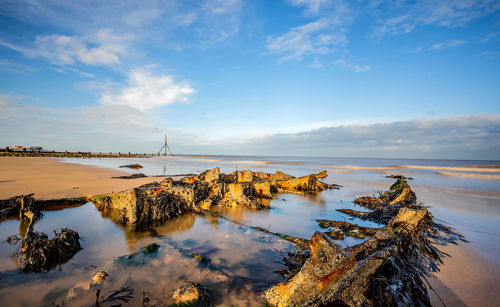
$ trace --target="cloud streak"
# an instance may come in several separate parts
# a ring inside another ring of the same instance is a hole
[[[80,63],[94,66],[105,65],[116,65],[120,63],[120,56],[126,52],[127,48],[127,42],[131,39],[130,36],[121,36],[117,35],[108,29],[102,29],[91,35],[83,36],[71,36],[54,34],[50,35],[41,35],[37,36],[31,46],[26,47],[6,42],[0,41],[0,45],[19,52],[30,58],[40,58],[58,66],[74,66]]]
[[[381,16],[382,11],[386,17],[380,18],[371,35],[376,41],[387,35],[397,35],[411,32],[416,28],[422,26],[433,26],[451,28],[460,27],[474,20],[496,12],[500,9],[500,2],[493,0],[466,0],[446,1],[419,0],[415,1],[375,1],[376,5],[373,6],[368,13],[375,16]]]
[[[268,37],[266,41],[266,48],[273,54],[283,54],[279,61],[295,60],[299,60],[308,55],[326,54],[331,52],[335,46],[342,46],[346,45],[347,41],[346,35],[342,29],[325,32],[323,31],[332,27],[326,19],[322,19],[298,27],[293,28],[288,32],[280,36],[274,37]]]
[[[458,40],[453,40],[449,41],[445,41],[434,44],[429,47],[429,50],[441,50],[456,47],[466,43],[464,42],[466,41]]]

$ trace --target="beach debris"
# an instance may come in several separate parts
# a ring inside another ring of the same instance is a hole
[[[39,272],[43,270],[48,270],[52,269],[58,265],[64,263],[73,257],[81,248],[79,240],[80,240],[79,234],[75,231],[64,227],[60,232],[55,232],[54,238],[48,240],[48,236],[44,233],[33,231],[28,231],[25,235],[17,251],[14,254],[12,258],[19,259],[23,269],[26,272]]]
[[[119,166],[120,168],[124,168],[139,169],[143,168],[143,166],[139,164],[130,164],[126,165]]]
[[[197,260],[203,265],[210,265],[211,263],[211,259],[207,256],[202,255],[196,252],[193,252],[189,255],[193,258]]]
[[[143,178],[148,177],[148,176],[142,173],[138,173],[134,174],[121,176],[114,176],[110,178],[119,179],[132,179]]]
[[[10,216],[14,216],[19,215],[20,210],[23,208],[26,210],[29,208],[33,207],[35,203],[35,199],[33,197],[34,194],[30,194],[26,195],[15,196],[4,200],[0,200],[0,218],[4,218]]]
[[[325,220],[317,220],[323,228],[332,227],[346,233],[358,232],[369,238],[364,242],[344,249],[335,243],[329,233],[316,232],[310,240],[308,249],[297,252],[288,252],[282,262],[288,267],[278,271],[286,279],[263,292],[262,296],[270,306],[319,306],[329,304],[336,304],[344,306],[405,306],[409,305],[430,306],[430,301],[423,280],[433,272],[437,271],[445,255],[436,246],[466,240],[451,228],[435,222],[430,212],[422,204],[417,204],[415,195],[403,177],[399,177],[389,190],[383,193],[377,198],[357,198],[357,203],[374,211],[368,212],[345,210],[340,211],[364,219],[372,220],[386,225],[379,229],[359,226],[351,223]]]
[[[87,199],[94,203],[99,210],[119,224],[128,225],[133,231],[141,231],[148,230],[174,217],[190,212],[206,212],[216,206],[246,207],[253,209],[260,209],[269,208],[269,200],[275,197],[276,193],[314,193],[328,189],[338,189],[339,185],[330,185],[317,180],[327,176],[326,171],[302,177],[297,178],[278,171],[272,174],[247,170],[234,172],[230,174],[221,174],[219,167],[206,171],[196,176],[187,176],[175,181],[168,177],[160,182],[149,183],[136,188],[115,193],[110,193],[92,196]]]
[[[189,304],[203,302],[207,301],[209,299],[209,295],[205,287],[204,288],[201,284],[193,282],[173,291],[171,295],[172,302],[177,305]]]

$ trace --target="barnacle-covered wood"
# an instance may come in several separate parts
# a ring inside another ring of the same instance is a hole
[[[452,229],[435,222],[426,207],[416,203],[416,197],[404,178],[400,177],[396,183],[378,198],[363,197],[356,200],[357,203],[373,210],[369,213],[351,210],[338,210],[347,214],[363,219],[369,219],[386,225],[379,229],[363,227],[342,221],[317,220],[325,227],[331,227],[346,231],[359,230],[372,237],[360,244],[342,250],[326,233],[316,232],[309,242],[309,252],[299,251],[296,256],[289,252],[283,263],[291,268],[279,271],[286,277],[284,281],[269,288],[261,295],[270,306],[320,306],[330,304],[346,306],[430,306],[430,301],[422,279],[438,269],[444,255],[436,246],[451,243],[464,239]]]
[[[337,189],[338,185],[330,185],[317,180],[327,176],[326,170],[320,173],[298,178],[278,171],[272,174],[247,170],[234,172],[230,174],[221,174],[219,167],[206,171],[196,176],[187,176],[177,181],[167,178],[160,182],[149,183],[134,189],[114,193],[110,193],[93,196],[88,198],[99,209],[118,223],[130,226],[132,230],[139,231],[148,229],[176,216],[189,212],[195,212],[209,210],[214,206],[246,207],[253,209],[263,209],[269,207],[269,201],[264,201],[271,199],[278,193],[312,193],[329,189]]]

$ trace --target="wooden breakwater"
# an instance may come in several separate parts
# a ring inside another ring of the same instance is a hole
[[[4,150],[0,150],[0,157],[4,157],[8,156],[15,157],[48,157],[71,158],[146,158],[155,155],[150,153],[130,153],[132,152],[125,153],[117,152],[119,153],[105,152],[83,152],[79,151],[75,152],[63,151],[65,152],[51,151],[20,151]]]

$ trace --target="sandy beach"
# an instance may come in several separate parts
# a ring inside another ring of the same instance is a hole
[[[118,179],[110,177],[128,175],[127,171],[109,169],[66,163],[60,163],[57,158],[31,157],[26,158],[12,157],[0,157],[0,198],[2,199],[22,194],[27,194],[34,193],[35,198],[42,199],[53,199],[67,197],[82,197],[115,191],[120,191],[158,180],[158,178],[154,177],[131,179]]]
[[[0,198],[2,199],[17,195],[34,193],[36,198],[45,199],[68,197],[79,197],[114,191],[118,191],[138,186],[142,184],[158,180],[157,176],[130,180],[116,179],[110,177],[123,175],[130,172],[120,170],[67,163],[61,163],[57,158],[27,158],[1,157],[0,162]],[[465,243],[458,246],[450,246],[443,248],[451,257],[445,258],[440,272],[436,274],[436,278],[430,278],[429,282],[447,306],[495,306],[495,290],[499,281],[498,267],[480,255]],[[429,292],[433,305],[438,306],[442,305],[439,299],[433,292]]]

